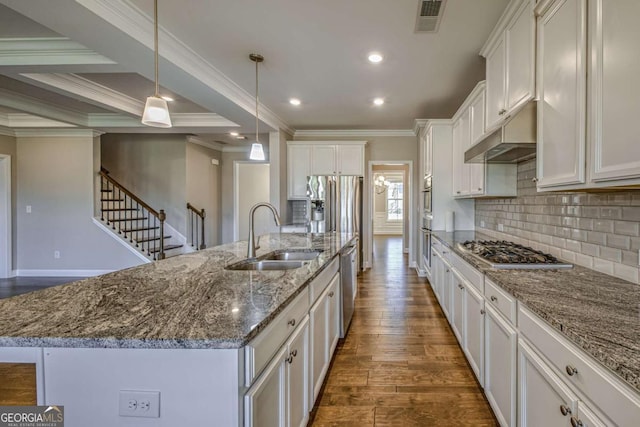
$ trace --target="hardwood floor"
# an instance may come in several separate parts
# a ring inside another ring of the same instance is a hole
[[[82,277],[15,277],[6,279],[4,278],[0,279],[0,299],[10,297],[59,285],[84,279]]]
[[[0,406],[25,406],[36,405],[36,369],[34,364],[0,363]]]
[[[373,268],[359,277],[359,289],[354,317],[347,338],[339,344],[309,425],[315,426],[496,426],[496,420],[434,296],[426,279],[418,277],[414,270],[407,267],[407,258],[402,252],[402,237],[375,236]]]

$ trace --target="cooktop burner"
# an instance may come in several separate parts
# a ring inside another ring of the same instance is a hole
[[[493,268],[504,269],[545,269],[572,268],[571,264],[564,263],[553,256],[522,245],[507,241],[477,240],[460,243],[459,245],[461,249],[490,264]]]

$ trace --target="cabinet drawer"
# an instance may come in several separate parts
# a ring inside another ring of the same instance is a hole
[[[450,253],[450,259],[452,266],[456,269],[464,276],[466,280],[474,286],[479,292],[484,293],[484,275],[469,264],[460,257],[454,253]]]
[[[308,312],[309,310],[309,293],[307,288],[291,303],[256,337],[249,343],[245,346],[245,361],[246,365],[245,374],[245,385],[248,387],[270,361],[272,357],[287,339]]]
[[[516,318],[517,310],[516,299],[503,290],[489,279],[485,277],[485,288],[484,293],[487,302],[497,309],[512,325],[516,325]]]
[[[335,257],[326,268],[323,269],[315,279],[314,278],[309,287],[309,306],[312,306],[318,298],[326,288],[331,282],[334,275],[338,272],[339,266],[339,257]]]
[[[520,305],[518,311],[518,321],[521,334],[532,343],[539,353],[548,359],[557,374],[579,394],[591,402],[612,420],[618,426],[636,425],[640,415],[640,395],[625,384],[598,362],[571,343],[554,330],[535,314]],[[576,369],[572,374],[568,372],[572,367]]]

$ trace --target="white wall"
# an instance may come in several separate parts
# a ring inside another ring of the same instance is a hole
[[[91,222],[94,215],[94,182],[97,172],[94,168],[95,157],[100,155],[94,151],[95,144],[92,136],[75,137],[34,137],[17,139],[17,264],[20,275],[53,274],[83,275],[106,270],[116,270],[141,264],[141,260]],[[54,251],[60,251],[60,259],[54,259]],[[26,213],[26,206],[31,206],[31,213]]]
[[[16,217],[17,183],[16,142],[16,138],[10,136],[0,135],[0,154],[11,156],[11,201],[12,207],[11,212],[12,219],[11,223],[12,235],[12,269],[16,269],[17,251],[17,221]]]

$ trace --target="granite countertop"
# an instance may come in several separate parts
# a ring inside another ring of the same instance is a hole
[[[456,244],[466,240],[481,239],[493,239],[488,235],[471,231],[461,231],[452,233],[434,232],[433,236],[451,249],[458,255],[480,270],[492,281],[508,292],[575,344],[594,357],[637,390],[640,390],[640,286],[636,284],[576,265],[571,269],[545,270],[497,270],[459,250]]]
[[[85,347],[108,348],[175,348],[184,349],[241,348],[254,337],[305,288],[355,235],[349,233],[293,234],[262,235],[257,256],[279,249],[303,248],[324,250],[317,258],[301,268],[281,271],[225,271],[224,266],[246,258],[247,241],[237,242],[47,289],[0,300],[0,347]]]

